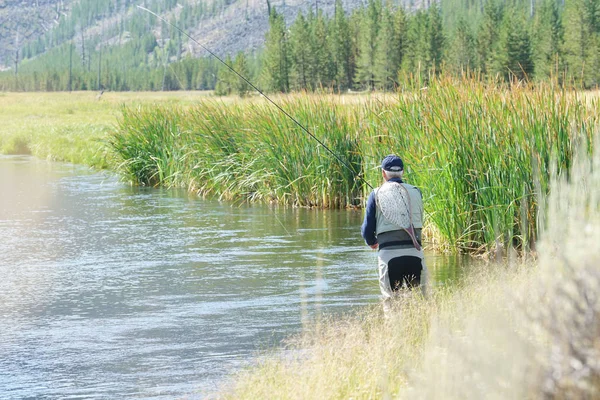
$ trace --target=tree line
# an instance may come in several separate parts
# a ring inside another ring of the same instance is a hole
[[[563,5],[555,0],[544,0],[540,2],[491,0],[476,5],[480,11],[474,13],[464,8],[453,15],[444,14],[437,3],[412,13],[381,0],[370,0],[366,6],[355,10],[348,15],[341,9],[341,0],[338,0],[335,14],[330,17],[310,11],[306,14],[299,14],[291,26],[286,27],[280,14],[273,12],[266,40],[262,73],[263,82],[269,90],[284,92],[328,88],[338,90],[393,90],[411,82],[424,83],[433,75],[443,73],[457,76],[508,82],[521,81],[533,82],[550,80],[582,88],[596,87],[600,82],[600,0],[569,0]]]
[[[279,92],[329,90],[340,92],[351,90],[393,90],[417,83],[423,85],[433,75],[442,74],[497,81],[552,81],[580,88],[594,88],[600,83],[600,0],[540,0],[476,1],[446,0],[415,11],[410,11],[389,1],[371,0],[350,12],[343,9],[342,0],[336,0],[335,11],[330,15],[311,9],[299,13],[291,24],[286,24],[283,14],[271,6],[264,49],[257,53],[240,53],[226,57],[226,63],[267,91]],[[18,77],[6,72],[0,74],[0,90],[83,90],[100,88],[114,90],[215,90],[217,94],[248,93],[248,85],[216,60],[207,57],[193,58],[183,52],[185,44],[179,32],[163,24],[158,38],[150,28],[154,22],[139,14],[110,28],[119,30],[110,36],[124,39],[120,46],[86,42],[81,24],[91,25],[102,8],[93,13],[77,12],[61,35],[70,40],[45,52],[49,39],[32,44],[24,54],[29,61],[22,64]],[[196,5],[185,8],[174,22],[185,29],[198,23],[199,19],[211,11]],[[103,4],[105,8],[130,6],[130,1],[92,2],[96,8]],[[174,7],[177,3],[172,1],[162,7]]]

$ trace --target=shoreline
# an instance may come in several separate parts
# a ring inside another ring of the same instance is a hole
[[[350,155],[359,177],[374,186],[379,182],[377,167],[382,154],[392,151],[402,154],[407,166],[407,181],[421,188],[425,197],[428,239],[431,248],[441,251],[462,252],[487,257],[500,251],[506,254],[513,249],[522,254],[534,254],[539,227],[540,196],[548,192],[549,171],[569,172],[574,143],[584,135],[590,136],[600,120],[595,100],[585,93],[582,102],[573,94],[546,89],[506,91],[468,82],[458,88],[439,81],[423,93],[395,95],[352,95],[348,98],[341,96],[295,94],[276,97],[319,137],[326,139],[336,153]],[[0,117],[5,123],[0,129],[0,153],[26,152],[40,158],[83,164],[98,169],[109,169],[134,183],[150,186],[181,187],[200,196],[232,201],[272,203],[296,207],[361,209],[362,201],[370,190],[350,171],[342,167],[282,115],[259,99],[214,98],[203,93],[163,93],[105,92],[99,99],[94,91],[68,93],[0,93]]]

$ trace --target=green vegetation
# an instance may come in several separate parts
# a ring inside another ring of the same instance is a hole
[[[276,99],[280,104],[350,165],[353,171],[343,166],[281,112],[264,100],[226,101],[207,101],[190,108],[173,107],[125,108],[118,130],[111,143],[125,173],[139,184],[186,187],[199,193],[229,199],[269,201],[298,206],[338,207],[359,206],[369,189],[364,180],[377,187],[381,178],[377,168],[381,159],[390,152],[400,153],[408,167],[406,178],[423,189],[430,231],[437,243],[472,252],[504,251],[513,247],[527,251],[537,241],[540,223],[541,196],[547,193],[549,171],[555,169],[562,173],[570,170],[573,146],[581,140],[588,140],[599,124],[598,101],[549,87],[507,89],[467,81],[433,80],[428,89],[400,95],[342,96],[293,95]]]
[[[146,104],[191,104],[207,94],[199,92],[180,92],[175,95],[156,93],[106,93],[100,96],[90,92],[76,92],[72,93],[0,93],[0,154],[31,154],[41,158],[85,164],[98,168],[114,168],[114,159],[108,145],[108,139],[115,130],[117,119],[121,113],[121,107],[125,103],[131,106]]]
[[[94,93],[66,94],[24,94],[0,94],[0,118],[3,122],[0,128],[0,153],[9,154],[32,154],[38,157],[85,164],[104,169],[108,164],[108,149],[105,142],[109,132],[114,129],[115,109],[104,102],[97,101]]]
[[[354,115],[346,111],[347,107],[326,98],[301,96],[285,98],[282,105],[301,121],[307,121],[314,134],[320,137],[333,152],[344,155],[355,169],[356,173],[344,167],[277,109],[264,101],[231,102],[207,101],[190,108],[162,108],[124,109],[118,132],[111,142],[114,151],[122,161],[122,170],[136,182],[145,185],[182,186],[202,194],[228,199],[239,198],[305,206],[342,207],[351,204],[360,205],[361,183],[354,178],[361,166],[358,132],[352,133]]]
[[[14,59],[4,60],[4,65],[17,66],[9,71],[0,72],[0,91],[53,91],[110,90],[114,91],[197,90],[215,89],[218,70],[218,60],[206,57],[196,59],[184,53],[187,44],[180,33],[155,17],[135,7],[141,5],[156,12],[186,30],[199,25],[202,19],[220,13],[230,0],[217,0],[210,3],[168,0],[80,0],[73,3],[70,12],[62,15],[56,27],[15,49]],[[11,30],[18,33],[20,26],[15,25]]]
[[[306,15],[300,14],[286,32],[280,13],[273,9],[261,67],[264,87],[269,90],[281,92],[327,88],[339,91],[353,90],[404,90],[416,83],[423,86],[433,77],[440,74],[474,78],[488,82],[500,79],[505,82],[552,82],[569,87],[586,88],[596,87],[600,82],[598,70],[600,38],[600,26],[597,15],[600,4],[599,0],[575,0],[564,2],[545,0],[540,2],[491,0],[472,2],[445,0],[434,2],[426,9],[408,10],[383,0],[369,0],[367,4],[346,13],[341,10],[341,2],[336,3],[335,15],[327,16],[320,11],[315,15],[311,8]],[[289,76],[300,77],[287,82],[280,80]]]
[[[582,148],[571,174],[553,180],[549,198],[545,200],[550,209],[548,224],[542,235],[539,260],[525,263],[515,262],[493,266],[485,264],[471,268],[457,285],[433,287],[425,300],[416,293],[398,298],[395,309],[384,318],[381,312],[369,309],[362,314],[335,321],[318,320],[299,337],[289,341],[285,349],[261,356],[255,364],[233,377],[217,397],[228,399],[276,398],[281,399],[368,399],[379,398],[424,399],[475,399],[596,398],[600,390],[600,349],[598,345],[600,306],[599,298],[600,278],[598,267],[600,260],[600,151],[590,158],[586,148]]]
[[[257,52],[224,55],[264,91],[278,92],[327,90],[341,92],[352,90],[405,90],[415,84],[423,86],[433,77],[439,74],[475,78],[483,81],[528,82],[553,82],[564,86],[587,89],[597,87],[600,82],[600,26],[598,15],[600,0],[544,0],[539,2],[490,0],[471,2],[444,0],[425,9],[415,10],[404,9],[388,1],[374,0],[351,10],[344,10],[342,2],[338,0],[331,16],[310,7],[291,21],[286,21],[278,9],[270,6],[269,29],[265,37],[265,47]],[[0,72],[0,90],[27,91],[102,90],[216,90],[219,94],[245,93],[225,67],[212,57],[195,58],[188,50],[187,38],[168,24],[136,8],[143,1],[86,0],[76,2],[71,13],[63,18],[56,28],[15,52],[15,70]],[[242,10],[243,5],[226,0],[212,2],[147,0],[142,3],[182,29],[191,32],[207,18],[230,6]]]
[[[30,153],[39,157],[87,164],[100,168],[113,168],[137,184],[182,187],[206,196],[239,201],[261,201],[300,206],[333,207],[360,207],[369,189],[365,181],[376,187],[381,179],[377,168],[381,159],[391,151],[401,155],[407,164],[406,180],[422,188],[425,198],[428,243],[433,246],[471,252],[533,250],[544,224],[542,195],[547,193],[549,172],[554,169],[561,173],[571,170],[574,145],[590,138],[599,124],[598,101],[594,93],[576,93],[545,87],[508,89],[469,81],[434,80],[427,89],[396,95],[289,95],[274,99],[351,166],[347,168],[277,109],[259,97],[214,99],[198,93],[105,93],[99,98],[86,92],[55,94],[0,94],[0,113],[4,122],[0,130],[0,153]]]

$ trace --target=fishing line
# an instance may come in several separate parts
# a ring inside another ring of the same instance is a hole
[[[272,100],[261,90],[245,77],[224,61],[212,51],[176,25],[168,21],[154,12],[142,6],[138,5],[136,7],[153,15],[160,20],[177,30],[210,54],[251,87],[289,118],[306,133],[317,142],[336,159],[350,171],[355,174],[355,177],[361,180],[369,187],[373,190],[373,186],[367,181],[359,175],[356,172],[352,167],[325,144],[277,103]]]

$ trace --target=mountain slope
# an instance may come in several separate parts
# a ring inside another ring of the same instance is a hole
[[[333,15],[336,0],[316,0],[309,2],[298,0],[109,0],[0,0],[0,70],[13,67],[24,58],[36,56],[70,41],[85,50],[86,41],[96,46],[121,46],[131,38],[128,26],[134,24],[137,17],[143,14],[146,21],[145,29],[152,31],[157,40],[166,39],[166,35],[173,35],[158,19],[135,6],[145,6],[168,20],[177,24],[196,40],[222,56],[242,51],[251,52],[261,48],[268,28],[268,8],[273,7],[283,14],[289,26],[299,12],[306,12],[309,8],[322,10],[326,15]],[[183,54],[190,52],[194,56],[203,56],[207,53],[199,46],[183,37]],[[348,12],[367,2],[362,0],[342,0],[343,8]],[[26,44],[38,41],[35,50],[24,51]],[[410,5],[418,9],[419,3],[411,1]]]
[[[50,31],[57,26],[61,16],[64,16],[68,11],[72,0],[0,0],[0,69],[10,66],[14,66],[15,61],[18,60],[16,50],[22,47],[26,43],[37,38]]]

